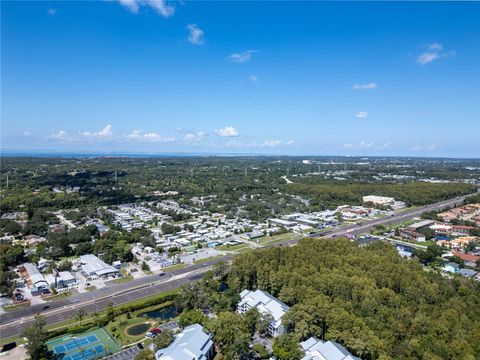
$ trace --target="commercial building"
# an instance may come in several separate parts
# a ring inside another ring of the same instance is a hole
[[[314,337],[311,337],[305,341],[300,343],[300,348],[304,351],[305,355],[301,360],[362,360],[358,357],[355,357],[346,349],[341,345],[335,342],[329,341],[325,342]]]
[[[44,276],[40,272],[35,264],[29,263],[24,263],[23,265],[19,266],[19,270],[21,275],[24,279],[26,283],[29,287],[31,291],[32,295],[40,295],[43,291],[48,290],[49,286],[48,282],[46,281]]]
[[[288,228],[289,227],[293,227],[297,225],[297,223],[295,222],[281,219],[271,218],[272,219],[268,219],[269,223],[271,224],[283,226]]]
[[[109,276],[116,275],[119,273],[119,270],[112,266],[107,264],[96,256],[92,254],[89,254],[80,256],[79,261],[81,265],[82,269],[86,276],[92,279],[101,278],[105,278]]]
[[[45,276],[45,278],[51,288],[54,287],[60,292],[69,290],[78,286],[78,281],[70,272],[66,271],[60,271],[55,278],[55,274],[49,274]]]
[[[211,335],[205,333],[202,326],[198,324],[194,324],[185,328],[181,333],[177,334],[175,339],[172,344],[165,348],[157,350],[155,354],[156,360],[211,360],[214,356],[214,348]]]
[[[399,228],[398,231],[401,237],[408,240],[413,241],[420,242],[424,242],[426,239],[425,235],[422,234],[409,227],[407,228]]]
[[[362,201],[363,199],[363,203],[372,203],[376,205],[389,205],[395,202],[395,199],[392,197],[388,197],[373,195],[369,195],[367,196],[363,196]]]
[[[254,307],[262,314],[269,314],[273,319],[270,323],[267,329],[268,335],[275,337],[285,333],[285,329],[282,323],[282,317],[290,308],[285,304],[266,292],[261,290],[252,291],[248,290],[243,290],[240,294],[241,299],[237,306],[237,312],[242,314]]]

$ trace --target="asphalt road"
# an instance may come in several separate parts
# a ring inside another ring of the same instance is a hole
[[[206,271],[214,264],[220,261],[228,261],[232,259],[231,254],[205,262],[172,271],[162,276],[157,274],[119,284],[112,284],[105,288],[86,293],[80,294],[45,304],[36,305],[23,309],[2,314],[0,318],[0,340],[18,335],[32,323],[35,314],[41,313],[45,316],[47,324],[56,324],[75,317],[78,310],[83,309],[87,314],[103,311],[109,302],[118,305],[177,288],[190,281],[195,281],[201,278]],[[368,232],[376,225],[382,224],[386,225],[400,223],[417,216],[426,211],[436,211],[460,204],[466,196],[456,198],[397,213],[393,216],[388,216],[368,221],[355,225],[344,226],[331,230],[309,235],[309,237],[324,237],[328,238],[344,236],[348,234],[355,235]],[[287,246],[296,244],[299,240],[290,240],[265,247],[278,246]],[[48,309],[43,308],[48,305]]]

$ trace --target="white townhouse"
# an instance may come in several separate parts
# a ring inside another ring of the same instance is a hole
[[[347,350],[341,345],[335,342],[329,341],[325,342],[314,337],[311,337],[305,341],[300,343],[300,346],[303,351],[305,355],[301,360],[362,360],[359,358],[354,356]]]
[[[276,337],[285,333],[285,329],[282,323],[282,317],[290,308],[285,304],[265,291],[259,290],[252,291],[248,290],[243,290],[240,294],[241,299],[237,306],[237,312],[242,314],[254,307],[262,314],[270,314],[273,318],[268,327],[268,336]]]
[[[194,325],[187,326],[181,333],[177,334],[175,340],[167,347],[156,351],[155,356],[156,360],[211,360],[214,356],[214,346],[211,335],[207,334],[203,331],[203,327],[199,324],[192,324]]]

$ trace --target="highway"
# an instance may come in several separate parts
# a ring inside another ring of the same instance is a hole
[[[73,318],[79,309],[83,309],[88,314],[102,311],[109,302],[118,305],[177,288],[190,281],[195,281],[201,278],[206,271],[214,264],[220,261],[230,261],[233,255],[226,255],[201,263],[192,265],[184,268],[173,270],[162,276],[156,274],[133,280],[127,283],[115,284],[110,283],[106,288],[71,296],[71,297],[5,313],[0,316],[0,339],[4,339],[18,335],[32,323],[35,314],[40,313],[45,316],[48,325],[57,324]],[[462,202],[466,196],[455,198],[424,206],[398,212],[393,215],[367,221],[359,224],[344,226],[307,236],[316,238],[321,237],[330,238],[344,236],[348,234],[355,235],[368,232],[376,225],[382,224],[386,225],[397,224],[418,216],[422,213],[428,211],[436,211],[458,205]],[[288,240],[284,242],[267,245],[261,247],[282,246],[295,245],[299,240]],[[48,304],[49,308],[45,309]]]

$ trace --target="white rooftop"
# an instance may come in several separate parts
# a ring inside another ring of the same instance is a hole
[[[89,274],[95,274],[99,276],[104,275],[111,273],[117,272],[119,271],[112,266],[107,264],[96,256],[92,254],[89,254],[80,256],[80,261],[82,264],[82,270]]]
[[[305,352],[305,356],[300,360],[361,360],[361,359],[352,355],[341,345],[337,343],[330,341],[325,342],[314,337],[311,337],[305,341],[300,343],[301,349]]]
[[[282,316],[289,310],[289,307],[285,304],[265,291],[259,290],[252,291],[248,290],[243,290],[240,294],[241,299],[238,305],[243,306],[246,302],[251,308],[256,307],[260,313],[269,313],[273,318],[275,322],[276,327],[280,325]]]
[[[206,360],[209,352],[213,345],[210,335],[208,335],[203,331],[203,327],[198,324],[194,324],[187,327],[180,333],[176,337],[172,344],[165,348],[158,350],[155,355],[156,360]]]

